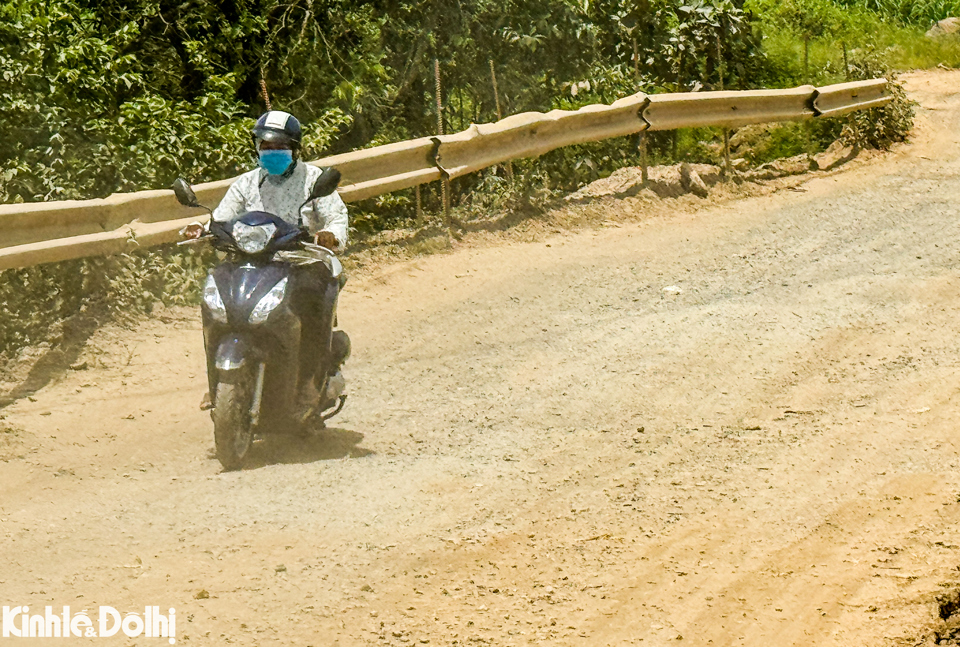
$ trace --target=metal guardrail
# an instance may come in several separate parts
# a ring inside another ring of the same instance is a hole
[[[887,84],[885,79],[845,83],[825,87],[818,90],[813,102],[813,106],[817,113],[817,117],[834,117],[843,115],[854,111],[867,109],[884,105],[892,100],[892,96],[887,92]]]
[[[607,105],[590,105],[575,111],[532,112],[513,115],[495,123],[473,125],[462,133],[411,140],[338,155],[310,162],[316,166],[337,166],[343,177],[339,192],[345,201],[356,201],[434,181],[459,177],[513,159],[535,157],[561,147],[628,135],[646,130],[659,131],[688,127],[736,127],[749,124],[831,117],[883,105],[891,101],[886,78],[821,87],[805,86],[791,89],[664,94],[654,95],[636,94]],[[179,205],[170,190],[158,190],[111,195],[105,199],[0,205],[0,270],[98,255],[114,254],[176,241],[181,227],[199,217],[196,211]],[[201,203],[212,206],[220,201],[234,179],[201,184],[194,188]]]
[[[810,119],[816,115],[812,104],[818,91],[814,86],[802,86],[797,88],[780,90],[733,91],[652,95],[643,116],[652,131],[674,130],[680,128],[713,126],[730,128],[759,123]]]
[[[347,201],[355,201],[441,179],[441,173],[435,162],[438,146],[434,138],[426,137],[352,152],[322,159],[311,163],[318,166],[334,166],[342,173],[340,196]]]
[[[514,115],[492,124],[472,125],[467,131],[433,138],[438,144],[437,166],[451,179],[509,160],[538,156],[561,147],[637,133],[648,127],[640,114],[649,102],[647,95],[637,94],[617,101],[610,105],[590,105],[575,111],[556,110],[546,113],[531,112]]]

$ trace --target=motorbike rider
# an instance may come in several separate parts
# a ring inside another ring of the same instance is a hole
[[[259,117],[251,134],[260,167],[238,177],[213,213],[213,221],[230,221],[249,211],[263,211],[271,213],[292,224],[302,223],[313,237],[314,243],[337,252],[347,244],[348,215],[345,204],[336,192],[304,204],[314,184],[323,171],[319,168],[305,163],[300,158],[302,130],[300,122],[292,114],[272,109]],[[317,397],[313,376],[316,367],[330,357],[331,375],[336,374],[349,352],[349,340],[343,331],[336,331],[332,339],[325,337],[336,323],[336,302],[341,285],[321,270],[321,263],[302,265],[296,271],[297,301],[303,326],[300,377],[300,399],[305,407]],[[184,237],[197,238],[205,231],[201,223],[193,223],[183,230]]]

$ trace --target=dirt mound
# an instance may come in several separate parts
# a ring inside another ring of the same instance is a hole
[[[565,198],[568,202],[582,202],[600,198],[624,198],[636,196],[644,192],[660,198],[674,198],[691,193],[700,197],[707,197],[710,188],[723,180],[723,169],[713,165],[680,163],[674,165],[648,167],[648,183],[644,186],[641,167],[622,167],[609,176],[590,183]],[[733,179],[738,182],[761,182],[820,170],[825,171],[833,170],[853,160],[860,154],[860,150],[837,141],[825,151],[815,156],[800,155],[763,164],[753,169],[746,168],[744,159],[732,160],[734,171]]]
[[[702,164],[675,164],[675,165],[649,167],[647,187],[643,186],[642,171],[641,167],[624,167],[617,170],[609,176],[593,182],[567,197],[567,201],[582,201],[605,197],[623,198],[635,196],[645,190],[661,198],[677,197],[691,192],[702,196],[706,195],[707,188],[718,183],[721,178],[721,172],[718,167]]]

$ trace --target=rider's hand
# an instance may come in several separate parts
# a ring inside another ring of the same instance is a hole
[[[186,239],[191,240],[200,238],[204,232],[204,228],[202,224],[198,223],[192,223],[180,230],[181,235]]]
[[[339,245],[337,238],[332,232],[326,231],[320,231],[315,236],[315,244],[334,251]]]

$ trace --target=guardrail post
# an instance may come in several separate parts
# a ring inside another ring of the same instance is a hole
[[[728,180],[732,178],[732,172],[730,156],[730,128],[723,128],[724,158],[724,177]]]
[[[649,182],[648,171],[648,156],[647,135],[646,131],[642,131],[639,136],[639,146],[641,161],[641,173],[642,187],[646,188]]]
[[[437,119],[438,124],[437,128],[439,137],[444,134],[443,127],[442,98],[442,90],[440,72],[439,60],[435,58],[434,63],[436,97]],[[442,179],[441,186],[441,196],[445,221],[449,221],[450,209],[450,185],[449,180],[446,176]],[[448,226],[450,222],[445,222]]]
[[[503,119],[497,81],[495,73],[495,69],[493,60],[489,58],[489,64],[497,114],[498,121]],[[508,182],[513,185],[514,178],[512,163],[511,161],[507,161],[505,166]]]
[[[724,126],[722,130],[723,138],[724,162],[724,167],[723,174],[724,180],[729,181],[732,176],[730,160],[730,129]],[[718,32],[716,38],[718,61],[719,87],[720,91],[724,91],[724,64],[722,50],[722,41]]]
[[[271,103],[267,89],[266,83],[261,70],[260,87],[262,95],[265,105],[267,111],[271,111],[272,109]]]
[[[418,226],[423,226],[422,196],[421,198],[421,185],[417,184],[414,188],[415,188],[416,213],[416,222]]]

